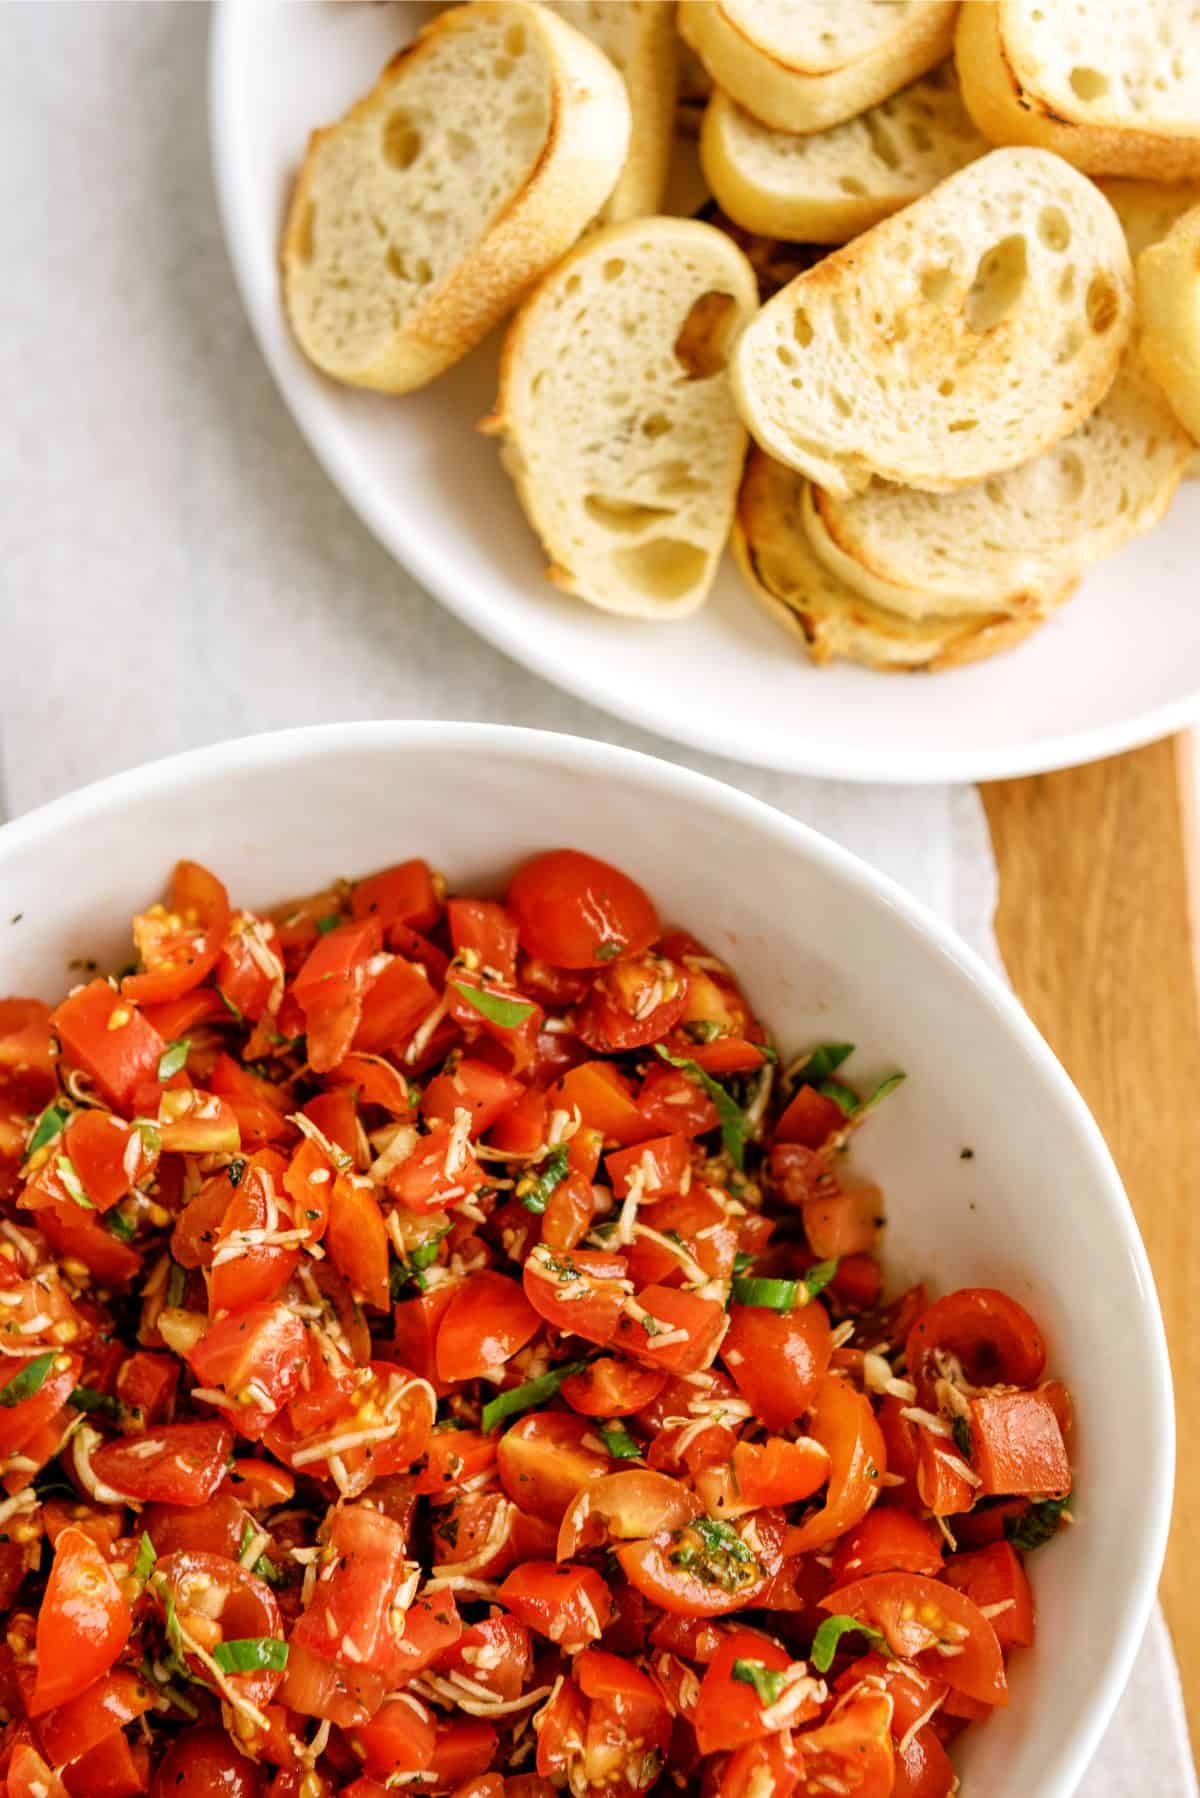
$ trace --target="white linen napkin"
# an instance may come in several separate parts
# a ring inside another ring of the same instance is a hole
[[[779,776],[671,747],[554,691],[478,641],[399,570],[351,515],[295,432],[250,338],[226,263],[212,201],[204,111],[207,11],[197,6],[35,3],[5,7],[7,66],[18,72],[0,109],[0,165],[14,172],[6,202],[6,320],[0,343],[3,604],[0,608],[3,766],[11,815],[103,774],[190,746],[294,723],[377,717],[450,717],[514,722],[606,738],[676,759],[735,783],[816,826],[904,883],[998,966],[991,927],[996,875],[980,806],[973,790],[876,788]],[[1179,1685],[1167,1631],[1157,1614],[1127,1693],[1079,1798],[1196,1798]]]

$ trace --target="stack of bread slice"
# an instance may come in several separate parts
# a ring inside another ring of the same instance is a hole
[[[823,662],[838,656],[883,669],[951,667],[1023,640],[1071,594],[1089,567],[1165,514],[1200,434],[1200,12],[1169,0],[700,0],[473,0],[438,13],[343,120],[313,135],[290,206],[283,246],[284,297],[297,341],[333,379],[397,394],[428,382],[508,318],[496,405],[486,421],[558,588],[605,610],[643,619],[678,619],[705,602],[729,538],[751,589]],[[668,216],[669,166],[698,111],[704,219]]]

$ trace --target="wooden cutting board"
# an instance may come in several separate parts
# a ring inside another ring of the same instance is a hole
[[[1030,1015],[1065,1064],[1101,1126],[1124,1179],[1153,1265],[1170,1344],[1176,1397],[1179,1447],[1174,1521],[1161,1590],[1180,1665],[1194,1753],[1200,1763],[1200,1422],[1200,999],[1197,984],[1196,810],[1190,740],[1181,736],[1084,768],[982,788],[1001,879],[996,933],[1012,982]]]

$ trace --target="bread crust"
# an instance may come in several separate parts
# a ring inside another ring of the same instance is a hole
[[[1055,152],[1089,175],[1126,176],[1173,182],[1200,177],[1200,120],[1192,137],[1117,122],[1066,116],[1038,93],[1032,74],[1020,68],[1004,38],[1002,0],[970,0],[961,7],[955,38],[955,55],[965,103],[978,128],[994,143],[1035,145]]]
[[[391,393],[406,392],[424,385],[471,350],[520,300],[532,283],[568,249],[603,205],[620,172],[628,144],[631,119],[624,84],[608,59],[582,34],[531,0],[479,0],[438,15],[387,64],[374,88],[336,124],[314,131],[291,199],[281,249],[285,306],[303,352],[328,374],[345,383]],[[454,33],[472,31],[487,16],[508,16],[539,37],[552,74],[549,123],[542,148],[528,174],[474,244],[399,321],[392,333],[359,359],[333,357],[314,323],[307,280],[311,245],[311,208],[319,203],[323,148],[401,101],[407,85],[419,81],[423,62]]]
[[[1142,252],[1137,262],[1137,285],[1141,331],[1140,344],[1147,365],[1160,384],[1179,421],[1194,440],[1200,441],[1200,205],[1178,218],[1165,237]]]
[[[679,0],[679,30],[717,84],[762,121],[778,130],[805,133],[826,129],[860,113],[918,77],[950,53],[958,0],[927,0],[907,14],[890,36],[840,66],[808,67],[748,29],[725,0]]]
[[[820,667],[841,658],[884,673],[938,672],[964,666],[1010,649],[1024,641],[1044,620],[1045,612],[1005,613],[1001,611],[956,618],[933,616],[917,621],[889,611],[846,586],[818,560],[807,541],[801,518],[806,480],[758,450],[752,450],[743,481],[731,541],[734,558],[752,593],[768,613],[799,639],[809,659]],[[1072,589],[1064,588],[1055,598],[1060,604]]]

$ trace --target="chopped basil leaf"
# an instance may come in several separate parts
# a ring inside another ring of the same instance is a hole
[[[758,1659],[738,1658],[733,1662],[732,1677],[734,1681],[752,1686],[761,1704],[767,1707],[775,1703],[782,1694],[787,1676],[783,1670],[770,1670]]]
[[[58,1155],[55,1162],[56,1171],[60,1182],[70,1198],[82,1208],[93,1210],[97,1208],[88,1196],[70,1158],[64,1155]]]
[[[284,1583],[285,1575],[283,1570],[278,1567],[263,1553],[250,1565],[250,1571],[270,1586],[276,1586]],[[248,1518],[244,1524],[241,1542],[239,1548],[239,1560],[259,1532]]]
[[[896,1072],[883,1080],[861,1105],[860,1114],[871,1110],[893,1091],[905,1080],[906,1076],[904,1072]]]
[[[507,1418],[527,1410],[556,1395],[566,1377],[583,1370],[587,1362],[577,1361],[559,1367],[535,1379],[501,1392],[483,1407],[481,1421],[483,1432],[488,1433]]]
[[[825,1289],[837,1273],[839,1262],[837,1257],[814,1264],[805,1271],[802,1282],[806,1289],[808,1298],[812,1299]]]
[[[1022,1517],[1006,1520],[1005,1535],[1014,1547],[1029,1552],[1050,1541],[1058,1531],[1062,1514],[1070,1509],[1072,1494],[1063,1499],[1049,1499],[1034,1503]]]
[[[121,1210],[117,1208],[110,1211],[103,1217],[103,1225],[109,1232],[120,1240],[127,1243],[132,1240],[135,1233],[135,1224],[125,1216]]]
[[[548,1201],[556,1188],[566,1177],[568,1170],[568,1152],[565,1147],[556,1148],[543,1165],[528,1191],[520,1194],[522,1204],[529,1212],[539,1215],[545,1212]]]
[[[824,1674],[829,1671],[842,1637],[847,1633],[856,1632],[862,1635],[873,1645],[882,1645],[886,1641],[883,1633],[858,1619],[847,1615],[838,1614],[825,1618],[814,1635],[810,1657],[812,1664],[818,1672]]]
[[[182,1304],[186,1288],[186,1274],[183,1267],[172,1261],[168,1276],[166,1292],[166,1303],[168,1308],[178,1308]]]
[[[232,1186],[236,1188],[240,1183],[245,1171],[247,1163],[244,1157],[235,1157],[226,1165],[225,1172]]]
[[[854,1051],[855,1045],[846,1043],[830,1043],[820,1045],[812,1051],[808,1058],[798,1071],[795,1078],[798,1085],[816,1085],[830,1078],[837,1069]]]
[[[719,1586],[727,1592],[733,1593],[754,1582],[758,1565],[752,1552],[728,1523],[699,1516],[677,1533],[678,1546],[669,1555],[670,1563],[693,1574],[706,1584]]]
[[[265,1637],[236,1639],[217,1643],[212,1651],[213,1659],[223,1672],[236,1673],[267,1669],[278,1671],[286,1668],[288,1657],[288,1645],[279,1638]]]
[[[77,1386],[71,1390],[68,1402],[77,1409],[86,1412],[102,1411],[114,1415],[118,1412],[117,1401],[112,1396],[86,1386]]]
[[[389,1280],[391,1298],[396,1301],[403,1297],[405,1286],[413,1284],[423,1291],[426,1285],[422,1275],[437,1259],[440,1243],[452,1227],[448,1222],[444,1227],[409,1251],[407,1258],[403,1261],[393,1256],[390,1261]]]
[[[177,1615],[175,1599],[170,1592],[166,1592],[164,1598],[164,1610],[165,1632],[169,1650],[168,1667],[179,1672],[186,1678],[192,1678],[185,1659],[185,1650],[181,1631]],[[157,1583],[160,1590],[165,1582],[160,1579]]]
[[[158,1060],[157,1074],[160,1082],[164,1082],[183,1069],[186,1064],[191,1046],[190,1038],[171,1040]]]
[[[32,1397],[41,1389],[51,1370],[55,1357],[55,1351],[49,1351],[37,1356],[10,1379],[0,1389],[0,1407],[12,1408]]]
[[[615,940],[606,940],[596,944],[593,954],[595,960],[604,962],[616,959],[623,951],[625,944]]]
[[[143,1150],[147,1157],[156,1157],[161,1151],[162,1141],[160,1131],[155,1123],[147,1119],[135,1118],[132,1123],[141,1140]]]
[[[735,1167],[740,1171],[744,1169],[744,1151],[746,1139],[750,1133],[750,1125],[746,1115],[724,1087],[691,1059],[672,1055],[662,1044],[654,1044],[656,1053],[669,1064],[684,1072],[709,1095],[716,1109],[720,1123],[723,1145]]]
[[[620,1459],[641,1459],[643,1452],[642,1447],[618,1421],[607,1425],[597,1425],[597,1433],[603,1441],[610,1456]]]
[[[753,1266],[756,1258],[753,1254],[746,1252],[738,1252],[735,1256],[733,1271],[734,1275],[740,1276]]]
[[[325,915],[315,920],[315,926],[318,933],[322,935],[326,934],[338,927],[341,921],[340,915],[335,913]]]
[[[148,1580],[155,1567],[157,1556],[152,1542],[147,1533],[143,1531],[133,1569],[134,1577],[143,1584]]]
[[[769,1309],[782,1313],[792,1312],[801,1301],[802,1281],[772,1278],[735,1276],[731,1284],[731,1301],[738,1304]]]
[[[505,998],[482,988],[477,988],[458,981],[451,981],[451,987],[486,1019],[504,1029],[516,1028],[535,1012],[533,1003]]]
[[[956,1415],[951,1421],[951,1433],[956,1446],[963,1457],[969,1462],[971,1458],[972,1444],[970,1426],[967,1418],[962,1415]]]
[[[31,1156],[62,1133],[71,1116],[70,1110],[58,1104],[49,1104],[40,1116],[35,1127],[27,1148],[27,1156]]]
[[[848,1118],[854,1116],[860,1108],[860,1100],[858,1094],[852,1089],[834,1080],[824,1080],[816,1084],[816,1091],[836,1103]]]

